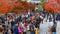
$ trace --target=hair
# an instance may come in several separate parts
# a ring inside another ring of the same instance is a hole
[[[35,28],[38,28],[37,24],[36,26],[35,24]]]
[[[13,32],[13,30],[11,29],[7,29],[11,31],[12,34]]]

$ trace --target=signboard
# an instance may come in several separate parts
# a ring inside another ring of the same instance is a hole
[[[27,0],[27,2],[38,3],[41,1],[39,0]]]

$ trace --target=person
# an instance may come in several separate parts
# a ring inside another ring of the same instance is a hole
[[[8,29],[8,34],[12,34],[12,30],[10,29]]]
[[[38,34],[38,27],[36,25],[34,29],[35,29],[35,34]]]
[[[53,19],[53,15],[51,13],[49,16],[49,21],[50,23]]]
[[[30,27],[30,34],[35,34],[33,22],[32,24],[31,22]]]
[[[39,16],[37,16],[36,21],[36,23],[39,29],[39,24],[40,24],[42,20],[41,19]]]
[[[2,19],[0,19],[0,23],[2,23]]]
[[[29,28],[30,24],[31,23],[28,23],[27,28],[27,34],[30,34],[30,26]]]
[[[51,28],[53,25],[53,21],[51,22],[46,23],[48,24],[48,34],[51,34]]]
[[[34,28],[31,28],[30,34],[35,34]]]
[[[27,29],[27,25],[24,21],[24,28],[23,26],[24,31],[23,34],[26,34]]]
[[[22,34],[23,34],[24,30],[24,23],[22,22],[20,22],[20,26],[22,27]]]
[[[52,34],[56,34],[56,30],[57,24],[56,22],[53,22],[53,25],[51,29],[52,33]]]
[[[18,34],[18,24],[17,22],[13,28],[13,34]]]
[[[56,20],[59,21],[60,21],[60,14],[59,12],[56,16]]]
[[[46,33],[51,34],[51,29],[52,28],[48,27],[48,32]]]
[[[11,21],[9,21],[8,26],[8,28],[11,28]]]
[[[3,28],[1,24],[0,25],[0,34],[3,34]]]
[[[21,34],[22,34],[22,29],[23,29],[20,25],[20,24],[19,22],[18,29],[18,33]]]

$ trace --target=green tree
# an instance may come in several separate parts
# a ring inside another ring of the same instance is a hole
[[[43,8],[42,7],[45,2],[45,0],[40,0],[40,1],[37,6],[38,10],[42,10]]]
[[[45,2],[45,0],[40,0],[39,6],[40,4],[42,6]]]

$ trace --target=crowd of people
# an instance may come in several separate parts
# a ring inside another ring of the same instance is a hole
[[[0,34],[40,34],[41,31],[38,31],[43,29],[40,29],[40,24],[44,24],[45,23],[42,21],[48,22],[46,21],[50,22],[53,21],[54,25],[51,27],[49,26],[47,31],[51,34],[53,33],[51,32],[56,33],[56,24],[55,19],[52,18],[54,18],[53,15],[53,14],[39,11],[34,12],[32,11],[27,11],[29,12],[21,13],[17,13],[19,14],[13,13],[4,14],[4,15],[0,17]],[[48,34],[46,33],[48,32],[44,33],[44,34]],[[41,27],[43,27],[42,25]],[[59,18],[58,17],[58,19],[59,19]],[[43,33],[43,32],[42,31],[42,33]]]

